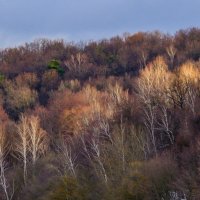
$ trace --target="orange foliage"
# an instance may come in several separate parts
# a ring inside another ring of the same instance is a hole
[[[73,93],[68,90],[62,90],[64,91],[57,92],[54,97],[50,100],[49,105],[49,118],[50,122],[53,127],[54,128],[52,128],[54,132],[57,131],[57,133],[62,133],[62,134],[66,133],[73,134],[79,131],[80,129],[80,117],[83,116],[84,110],[86,107],[87,109],[88,104],[86,100],[81,93]]]
[[[31,87],[35,87],[38,83],[39,80],[38,79],[36,74],[34,73],[25,73],[18,75],[15,79],[16,84],[19,86],[27,85],[27,86]]]
[[[80,133],[83,127],[83,122],[84,116],[88,116],[87,112],[88,113],[90,109],[89,106],[78,106],[76,107],[71,109],[67,109],[63,110],[62,115],[61,114],[59,121],[60,119],[60,124],[62,132],[62,134],[72,135]]]
[[[75,93],[70,92],[72,91],[67,90],[63,90],[54,94],[56,95],[50,100],[49,105],[50,117],[54,125],[56,130],[60,130],[57,132],[61,133],[73,135],[78,133],[91,123],[102,118],[105,119],[111,119],[117,111],[117,107],[121,106],[125,100],[128,100],[128,92],[123,91],[122,87],[116,83],[113,87],[110,85],[107,91],[103,92],[97,91],[96,88],[89,85],[85,86],[82,91]]]

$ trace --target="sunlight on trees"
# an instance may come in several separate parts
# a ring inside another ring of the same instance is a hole
[[[157,153],[156,136],[157,116],[157,110],[160,109],[158,106],[163,104],[162,109],[165,113],[162,116],[166,118],[162,121],[168,123],[168,122],[164,120],[167,120],[166,111],[166,106],[168,106],[168,104],[169,100],[167,95],[168,91],[171,86],[172,75],[168,71],[167,65],[162,57],[157,57],[153,62],[148,65],[145,69],[141,71],[140,77],[138,79],[138,84],[137,82],[139,97],[143,104],[143,110],[144,114],[145,124],[146,127],[153,146],[153,150],[156,155]],[[171,136],[169,140],[172,140]]]
[[[1,49],[0,54],[0,200],[7,200],[62,200],[66,199],[119,200],[129,199],[134,200],[157,200],[200,199],[199,189],[200,185],[200,139],[199,135],[200,123],[200,29],[195,28],[180,30],[174,35],[165,34],[158,31],[152,32],[140,32],[132,35],[128,34],[98,41],[90,41],[86,43],[70,43],[59,40],[54,41],[42,39],[14,48]]]

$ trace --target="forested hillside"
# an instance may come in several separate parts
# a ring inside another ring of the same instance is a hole
[[[177,200],[181,199],[194,200],[200,199],[200,28],[192,28],[185,30],[181,30],[173,35],[164,34],[159,32],[139,32],[135,34],[126,34],[106,40],[75,43],[70,43],[60,40],[53,41],[42,39],[14,48],[1,49],[0,54],[0,200]]]

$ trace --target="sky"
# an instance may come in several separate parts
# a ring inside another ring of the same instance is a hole
[[[74,42],[95,40],[99,40],[104,38],[108,38],[126,33],[134,33],[140,31],[150,31],[159,30],[165,33],[173,34],[178,30],[193,27],[200,27],[200,0],[0,0],[0,48],[14,47],[22,44],[26,42],[30,42],[36,39],[46,38],[51,39],[63,39],[67,42],[74,41]]]

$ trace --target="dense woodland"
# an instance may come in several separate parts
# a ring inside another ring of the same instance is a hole
[[[177,200],[181,199],[194,200],[200,200],[200,28],[193,28],[185,30],[181,30],[173,35],[164,34],[159,32],[139,32],[135,34],[126,34],[106,40],[75,43],[70,43],[60,40],[53,41],[42,39],[14,48],[1,49],[0,55],[0,200]]]

